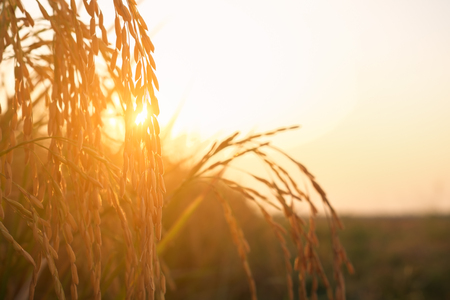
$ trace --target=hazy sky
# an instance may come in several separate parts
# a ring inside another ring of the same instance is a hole
[[[226,133],[237,129],[248,131],[255,129],[264,130],[286,125],[301,124],[303,128],[275,141],[309,167],[323,185],[339,211],[353,213],[405,213],[450,211],[450,1],[321,1],[239,0],[147,1],[141,7],[153,33],[156,50],[157,72],[161,89],[160,97],[163,122],[169,118],[184,96],[185,104],[179,119],[177,131],[199,132],[204,139],[218,132]]]

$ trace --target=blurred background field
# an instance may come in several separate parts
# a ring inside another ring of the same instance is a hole
[[[348,299],[450,299],[450,240],[449,236],[450,224],[450,216],[424,216],[426,217],[343,218],[347,228],[342,233],[341,238],[354,265],[356,271],[354,275],[347,277],[347,291]]]
[[[419,217],[342,217],[346,229],[340,233],[341,240],[355,269],[355,273],[351,275],[345,272],[347,299],[418,299],[450,299],[450,240],[449,236],[450,224],[450,216],[431,215]],[[205,199],[178,237],[169,247],[167,252],[163,257],[170,270],[168,278],[172,278],[173,282],[169,285],[167,299],[249,299],[250,295],[243,270],[218,203],[213,199]],[[258,299],[287,299],[286,281],[281,250],[267,224],[239,200],[234,199],[232,205],[251,247],[249,259],[258,289]],[[317,230],[320,243],[318,250],[328,276],[332,279],[331,266],[331,248],[330,235],[326,219],[322,218],[317,221]],[[319,299],[328,299],[322,286],[319,290]],[[294,250],[293,245],[289,245],[290,251]],[[279,221],[283,225],[281,217]]]

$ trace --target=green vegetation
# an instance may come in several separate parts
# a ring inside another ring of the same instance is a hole
[[[341,235],[341,239],[355,268],[355,275],[347,277],[346,285],[347,289],[347,299],[351,300],[355,299],[384,299],[388,300],[401,299],[422,300],[437,299],[450,299],[450,216],[427,216],[425,217],[370,218],[343,218],[346,227]],[[326,229],[322,228],[319,235],[324,239]]]
[[[450,241],[449,237],[450,216],[435,216],[433,217],[380,217],[376,218],[346,217],[342,218],[345,228],[340,237],[355,268],[354,275],[345,275],[347,300],[388,300],[392,299],[431,300],[450,299]],[[205,212],[220,208],[212,200],[202,204],[178,240],[173,243],[164,259],[172,270],[170,274],[176,285],[176,289],[168,289],[169,299],[248,299],[248,292],[243,284],[245,277],[240,267],[237,255],[230,246],[224,221],[218,218],[208,219],[202,217]],[[254,272],[255,280],[260,289],[259,299],[287,299],[286,283],[281,265],[281,251],[277,245],[274,237],[262,220],[250,209],[235,199],[232,205],[238,213],[236,216],[243,228],[252,250],[249,260]],[[317,232],[320,242],[319,249],[327,274],[331,273],[330,264],[331,260],[329,231],[326,219],[317,219]],[[327,299],[321,286],[318,299]],[[196,249],[202,246],[207,249],[201,252]],[[182,256],[178,253],[177,249],[184,249]]]

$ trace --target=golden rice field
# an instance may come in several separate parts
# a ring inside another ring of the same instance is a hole
[[[181,158],[172,154],[186,151],[182,145],[169,139],[171,125],[160,129],[156,63],[153,58],[154,46],[149,36],[147,25],[135,1],[114,0],[114,25],[104,24],[103,1],[35,1],[40,11],[31,11],[22,0],[8,0],[0,3],[0,118],[0,299],[337,299],[450,299],[448,283],[450,275],[448,231],[450,219],[443,217],[391,219],[385,218],[340,218],[314,175],[303,164],[272,144],[271,137],[298,127],[285,127],[266,132],[248,134],[237,132],[226,137],[199,144],[194,153],[187,153]],[[267,172],[261,175],[239,163],[246,157],[253,157]],[[111,120],[124,128],[123,136],[107,126]],[[80,18],[80,11],[84,12],[89,18]]]

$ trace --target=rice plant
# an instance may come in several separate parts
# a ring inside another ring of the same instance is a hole
[[[69,3],[63,0],[35,1],[40,11],[29,11],[21,0],[8,0],[0,3],[0,56],[2,79],[0,156],[1,160],[0,219],[0,299],[66,298],[79,299],[163,299],[166,291],[166,275],[170,273],[160,257],[206,194],[213,193],[221,206],[245,272],[252,300],[258,297],[257,288],[248,259],[248,243],[235,218],[223,190],[232,189],[256,206],[275,234],[284,254],[289,299],[293,299],[293,267],[299,284],[299,298],[315,297],[319,279],[325,285],[329,299],[344,299],[345,293],[341,264],[346,263],[351,269],[337,235],[341,224],[324,191],[305,167],[284,152],[261,140],[288,128],[237,139],[237,133],[215,144],[188,170],[176,170],[164,176],[164,165],[171,165],[171,159],[162,157],[162,145],[168,140],[160,138],[159,107],[155,92],[158,86],[152,54],[154,47],[149,37],[147,26],[134,0],[114,0],[114,42],[110,42],[101,7],[96,0]],[[318,244],[313,223],[318,211],[308,192],[299,185],[302,179],[319,196],[329,214],[334,250],[334,284],[330,283],[323,270],[315,248]],[[268,168],[271,178],[249,172],[245,173],[262,186],[261,190],[242,184],[226,176],[227,171],[238,158],[253,154]],[[162,228],[162,216],[165,205],[176,202],[177,197],[190,186],[199,183],[207,184],[201,193],[192,198],[191,204],[169,228]],[[115,136],[105,122],[105,116],[111,109],[126,130],[123,137]],[[289,222],[289,234],[275,221],[269,207],[279,210]],[[310,214],[308,226],[296,209],[297,203],[308,203]],[[300,173],[294,176],[272,154],[279,153]],[[285,239],[291,239],[297,247],[296,253],[289,253]],[[312,287],[308,294],[306,284],[308,276],[312,279]],[[82,9],[89,15],[88,22],[79,16]],[[166,189],[165,180],[171,181],[170,189]],[[294,265],[290,261],[291,254],[296,257]]]

